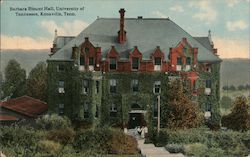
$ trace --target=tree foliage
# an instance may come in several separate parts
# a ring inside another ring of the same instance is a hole
[[[198,105],[192,102],[185,93],[185,91],[183,87],[182,82],[178,81],[174,81],[174,82],[170,84],[170,90],[166,92],[168,93],[162,93],[165,95],[167,99],[163,101],[161,113],[162,111],[162,123],[163,127],[174,128],[189,128],[196,127],[201,125],[203,121],[203,115]]]
[[[250,116],[249,109],[250,107],[248,103],[247,105],[247,101],[246,97],[242,96],[240,96],[236,98],[233,104],[233,107],[230,114],[227,115],[222,117],[222,125],[233,130],[241,131],[245,131],[250,129]]]
[[[27,95],[32,96],[30,97],[36,98],[41,100],[46,101],[47,89],[47,70],[46,63],[42,62],[40,62],[32,69],[27,80]]]
[[[230,97],[224,96],[223,96],[220,101],[221,107],[225,109],[229,109],[232,103],[232,99]]]
[[[11,96],[11,98],[14,98],[25,95],[26,91],[26,72],[25,70],[21,68],[20,64],[15,60],[14,59],[9,61],[5,69],[5,73],[4,71],[5,77],[5,81],[3,85],[3,89],[4,97]]]

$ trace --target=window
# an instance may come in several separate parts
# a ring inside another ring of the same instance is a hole
[[[192,58],[188,57],[186,59],[186,65],[191,65],[191,59]]]
[[[116,117],[117,113],[117,108],[116,104],[111,104],[110,107],[110,116],[112,117]]]
[[[205,87],[206,85],[205,91],[205,95],[210,95],[211,93],[211,80],[206,80],[206,84]]]
[[[90,57],[89,60],[89,65],[92,65],[93,67],[94,63],[94,57]]]
[[[116,70],[116,58],[110,58],[110,61],[109,66],[110,70]]]
[[[61,95],[61,93],[65,93],[64,86],[64,81],[58,81],[58,91]]]
[[[84,118],[89,118],[89,104],[86,102],[85,101],[83,108],[84,106]]]
[[[182,65],[182,58],[181,57],[177,57],[177,65]]]
[[[58,113],[59,115],[63,115],[64,113],[64,104],[58,104]]]
[[[159,94],[161,90],[161,82],[159,81],[155,81],[154,86],[154,92],[155,94]]]
[[[132,58],[132,70],[138,70],[139,68],[139,58]]]
[[[96,110],[95,117],[98,118],[99,116],[99,108],[97,104],[96,106]]]
[[[132,91],[134,92],[138,92],[139,90],[139,84],[138,80],[132,80]]]
[[[83,80],[83,86],[82,84],[83,89],[83,93],[86,94],[89,92],[89,81],[87,80]]]
[[[63,64],[59,64],[57,67],[57,71],[60,72],[66,71],[65,70],[65,68]]]
[[[207,103],[209,104],[206,104],[205,112],[206,111],[211,111],[211,104]]]
[[[99,90],[100,86],[99,88],[100,84],[100,81],[96,81],[96,94],[100,93],[99,92]]]
[[[162,58],[159,57],[155,58],[155,65],[161,65],[161,59]]]
[[[192,58],[188,57],[186,59],[186,69],[184,70],[189,71],[191,68],[191,59]]]
[[[206,80],[206,88],[211,88],[211,80]]]
[[[85,57],[84,56],[80,56],[80,66],[84,66],[85,64]]]
[[[116,80],[114,79],[112,79],[109,81],[110,85],[110,93],[116,93]]]
[[[85,50],[85,52],[89,53],[87,52],[89,52],[89,48],[86,47]]]
[[[154,65],[155,63],[154,67],[155,72],[156,71],[160,71],[161,69],[161,59],[162,58],[159,57],[155,58],[155,62]]]

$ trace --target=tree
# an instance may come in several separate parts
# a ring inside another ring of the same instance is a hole
[[[230,114],[227,115],[222,117],[222,125],[230,129],[240,131],[245,131],[250,129],[250,121],[249,104],[247,104],[247,100],[245,96],[240,96],[236,98],[233,104],[233,107]]]
[[[232,103],[232,99],[230,97],[224,96],[223,96],[220,101],[221,107],[225,109],[229,109]]]
[[[47,70],[46,63],[42,62],[40,62],[33,68],[29,74],[29,76],[27,80],[27,95],[41,100],[46,101],[47,89]]]
[[[5,81],[3,85],[3,89],[4,97],[11,96],[11,98],[14,98],[25,95],[26,91],[26,72],[25,70],[21,68],[20,64],[15,60],[14,59],[9,61],[6,68],[5,69]]]
[[[168,93],[163,93],[167,99],[163,101],[162,108],[162,123],[163,127],[174,128],[189,128],[196,127],[201,125],[203,121],[203,115],[198,105],[192,102],[185,93],[185,91],[183,87],[182,82],[178,81],[174,81],[174,82],[170,84],[170,89],[169,87]]]

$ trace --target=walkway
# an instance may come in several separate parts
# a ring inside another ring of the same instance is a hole
[[[180,153],[176,154],[172,154],[167,151],[164,147],[155,147],[155,145],[153,144],[144,144],[144,141],[146,141],[138,136],[138,135],[135,129],[130,129],[128,132],[128,134],[136,138],[138,143],[138,147],[141,151],[141,154],[145,157],[185,157],[184,155]]]

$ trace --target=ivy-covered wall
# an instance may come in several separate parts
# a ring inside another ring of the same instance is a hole
[[[221,120],[220,111],[220,106],[219,102],[220,98],[220,88],[219,90],[220,84],[220,63],[215,63],[211,65],[210,64],[210,69],[212,70],[206,71],[200,66],[198,71],[199,73],[199,79],[197,83],[198,88],[201,89],[202,89],[198,96],[198,102],[203,111],[206,111],[208,106],[212,107],[211,108],[211,121],[216,124],[220,124],[220,118]],[[204,91],[206,87],[206,80],[211,80],[211,94],[207,95],[206,95]]]
[[[161,81],[161,87],[163,87],[163,83],[167,83],[168,81],[169,74],[158,72],[147,73],[139,72],[107,72],[109,73],[79,71],[77,66],[74,65],[73,61],[48,61],[48,97],[49,111],[52,112],[59,113],[58,105],[63,102],[64,106],[64,115],[66,115],[72,119],[82,120],[87,121],[95,125],[118,125],[127,124],[129,120],[129,113],[131,110],[131,105],[136,103],[140,106],[140,110],[145,110],[144,117],[148,125],[156,125],[156,120],[153,118],[154,106],[157,102],[157,94],[154,94],[153,90],[155,81]],[[211,120],[217,123],[220,123],[219,98],[220,98],[219,91],[219,80],[220,63],[212,64],[210,72],[205,71],[201,68],[198,68],[199,78],[197,81],[197,88],[201,89],[205,89],[205,83],[207,79],[211,80],[211,94],[209,95],[204,94],[204,92],[200,93],[196,99],[204,112],[206,109],[206,105],[211,103],[211,111],[212,115]],[[58,93],[58,82],[62,80],[65,81],[65,93]],[[116,79],[116,93],[110,93],[110,79]],[[138,80],[139,86],[138,92],[133,92],[131,84],[132,80]],[[117,108],[116,116],[110,116],[110,104],[115,104]],[[88,93],[83,92],[83,80],[88,80]],[[88,104],[88,118],[84,113],[85,102]],[[64,67],[62,71],[58,69],[59,65]],[[165,99],[163,94],[161,94],[161,102]],[[161,88],[161,93],[165,93],[162,91],[170,89]],[[97,93],[97,82],[99,82],[99,89]]]

